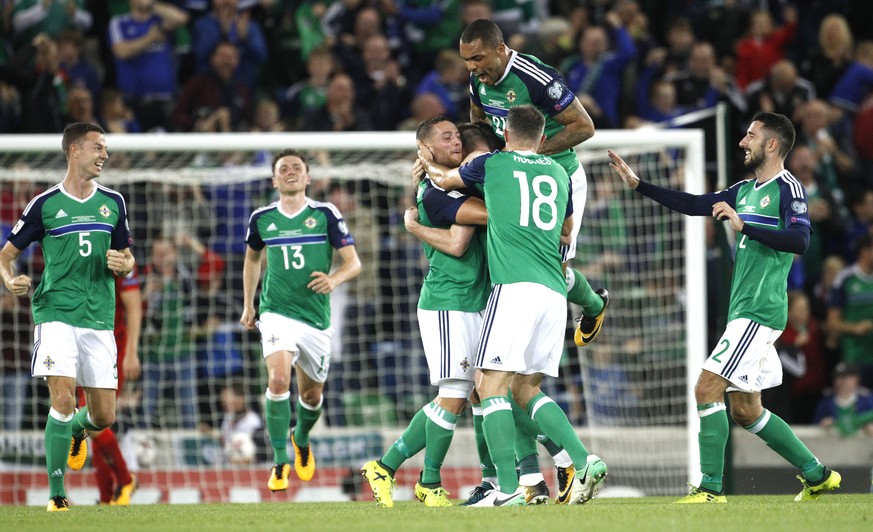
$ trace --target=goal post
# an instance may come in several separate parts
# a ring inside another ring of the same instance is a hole
[[[107,135],[109,161],[98,181],[125,194],[144,292],[157,240],[174,246],[179,272],[187,284],[181,298],[186,314],[178,332],[186,353],[173,357],[158,354],[167,332],[155,313],[161,300],[147,295],[140,357],[173,370],[132,383],[120,398],[119,420],[122,448],[142,486],[137,502],[336,500],[361,498],[360,464],[379,455],[437,391],[430,386],[414,312],[425,267],[419,245],[403,228],[403,211],[412,201],[410,169],[416,153],[413,132],[359,133],[173,134]],[[591,346],[577,350],[570,340],[560,378],[544,381],[544,389],[566,410],[588,449],[605,459],[611,472],[604,492],[667,495],[682,494],[685,481],[698,482],[697,417],[692,389],[707,351],[704,219],[675,214],[625,188],[608,165],[607,147],[622,155],[644,180],[694,193],[705,192],[703,134],[697,130],[642,130],[600,131],[577,148],[590,185],[575,264],[592,282],[610,289],[611,303],[602,334]],[[245,225],[252,210],[273,201],[269,165],[273,154],[288,147],[306,153],[312,178],[310,196],[337,204],[356,240],[365,272],[333,293],[333,351],[323,416],[311,435],[319,469],[313,482],[302,484],[292,473],[290,493],[275,496],[265,489],[271,454],[262,429],[254,433],[254,447],[234,433],[222,433],[222,423],[230,408],[222,399],[224,389],[240,383],[248,409],[262,416],[266,375],[258,336],[239,327]],[[29,378],[32,333],[28,301],[3,294],[3,377],[27,381],[18,397],[1,395],[5,425],[0,442],[0,504],[45,504],[43,429],[48,408],[45,385]],[[0,136],[0,225],[4,239],[31,198],[63,179],[66,166],[59,135]],[[445,486],[459,498],[479,479],[470,414],[463,414],[444,466]],[[96,489],[88,466],[84,472],[67,472],[73,502],[90,505]],[[417,456],[400,472],[400,498],[409,497],[423,459]],[[36,278],[42,267],[41,254],[31,245],[16,266]],[[554,487],[554,470],[545,453],[541,462],[547,479]],[[143,411],[144,396],[154,394],[151,411]]]

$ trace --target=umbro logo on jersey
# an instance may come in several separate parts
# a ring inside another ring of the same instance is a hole
[[[55,217],[56,219],[59,218],[67,217],[68,216],[62,208],[61,210],[59,210]]]
[[[746,198],[744,198],[737,204],[740,205],[745,205],[746,203]]]
[[[488,363],[492,364],[495,364],[502,365],[502,362],[499,356],[494,358]]]
[[[267,227],[266,231],[273,231],[277,230],[276,224],[272,223]]]

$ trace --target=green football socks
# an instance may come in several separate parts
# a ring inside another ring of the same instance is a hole
[[[322,414],[323,396],[316,406],[305,405],[298,397],[296,408],[296,422],[294,430],[294,438],[295,442],[298,447],[304,447],[309,445],[309,433]]]
[[[421,477],[422,484],[431,487],[441,482],[440,470],[453,438],[458,416],[446,410],[432,402],[426,406],[427,421],[425,425],[426,433],[424,468]]]
[[[277,464],[287,464],[289,459],[287,450],[288,432],[291,419],[290,392],[278,395],[272,394],[268,389],[266,393],[265,412],[266,423],[271,445],[274,451],[274,462]]]
[[[824,467],[804,444],[797,437],[787,423],[778,416],[765,409],[763,414],[752,424],[743,428],[759,437],[772,449],[794,466],[802,471],[804,478],[816,482],[821,480],[824,475]]]
[[[724,452],[728,436],[729,426],[725,403],[720,402],[697,405],[698,415],[700,419],[700,428],[698,436],[702,479],[700,487],[721,494],[723,487]]]
[[[542,392],[532,398],[527,407],[529,417],[535,421],[541,432],[554,442],[562,447],[570,456],[576,469],[580,469],[585,467],[589,453],[578,437],[573,427],[570,423],[562,409],[550,398]]]
[[[584,316],[595,316],[603,310],[604,302],[602,298],[593,290],[587,280],[581,272],[574,269],[568,268],[566,272],[567,290],[568,288],[567,298],[569,302],[574,303],[580,306]]]
[[[398,468],[407,460],[425,448],[427,440],[427,424],[428,418],[424,407],[417,412],[401,435],[386,451],[380,461],[381,464],[386,467],[393,476]]]
[[[50,498],[57,496],[66,497],[64,479],[71,442],[72,434],[72,416],[64,416],[53,409],[51,409],[47,419],[45,430],[45,442],[46,464],[49,481]]]
[[[486,439],[482,428],[483,416],[482,409],[479,403],[471,406],[476,447],[481,469],[482,479],[491,481],[497,477],[496,468],[492,462]]]
[[[78,410],[73,417],[71,427],[71,434],[81,434],[82,431],[98,431],[103,430],[92,423],[88,415],[88,407],[84,406]]]
[[[518,487],[518,481],[514,451],[515,429],[510,399],[505,396],[494,396],[482,399],[482,407],[484,416],[483,423],[483,428],[492,460],[497,468],[497,474],[499,489],[504,493],[513,493]]]

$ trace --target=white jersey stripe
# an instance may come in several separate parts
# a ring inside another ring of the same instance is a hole
[[[26,216],[29,212],[38,199],[54,191],[59,189],[59,184],[50,188],[44,192],[34,197],[28,204],[22,213],[22,217]]]
[[[519,55],[516,59],[516,64],[522,69],[528,72],[539,79],[543,80],[544,84],[547,84],[554,79],[550,74],[542,69],[536,64],[526,59]]]
[[[519,70],[528,74],[532,77],[538,81],[543,85],[547,85],[551,80],[550,78],[540,71],[535,70],[529,66],[525,65],[520,61],[516,61],[515,67]]]

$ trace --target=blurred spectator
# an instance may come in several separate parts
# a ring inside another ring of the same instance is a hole
[[[829,255],[822,263],[821,275],[812,290],[810,300],[813,316],[823,324],[827,318],[829,300],[834,281],[839,274],[844,270],[846,264],[842,257],[838,255]],[[838,334],[834,333],[824,326],[826,335],[825,346],[830,350],[836,350],[838,347]]]
[[[697,20],[697,29],[699,34],[712,44],[718,57],[730,56],[736,53],[736,46],[738,38],[744,34],[749,26],[749,2],[729,0],[722,2],[706,2],[707,7]]]
[[[798,76],[797,69],[790,60],[781,60],[770,68],[768,76],[748,84],[746,88],[745,95],[750,110],[746,115],[746,121],[750,122],[753,115],[758,112],[770,112],[782,114],[791,119],[795,116],[797,108],[816,97],[815,88],[810,81]]]
[[[259,100],[255,106],[254,117],[250,132],[257,133],[271,133],[286,131],[286,124],[281,118],[278,104],[271,99],[263,97]],[[258,166],[270,166],[273,157],[272,152],[266,150],[257,150],[253,154],[251,163]]]
[[[857,188],[849,197],[850,216],[847,234],[846,243],[850,249],[847,250],[846,257],[853,261],[856,256],[852,248],[859,239],[864,236],[873,233],[873,189],[863,188]]]
[[[145,428],[163,428],[169,425],[190,429],[197,428],[197,412],[198,399],[196,395],[195,364],[190,333],[193,319],[191,274],[179,264],[175,245],[170,239],[160,238],[152,242],[151,258],[143,292],[147,307],[143,337],[142,382],[142,397],[143,423]],[[162,401],[166,387],[171,388],[173,397],[172,401]]]
[[[11,133],[18,132],[22,118],[22,106],[21,95],[16,87],[0,79],[0,133]]]
[[[808,424],[812,421],[816,406],[827,383],[827,366],[823,356],[821,332],[818,321],[812,318],[809,299],[802,291],[788,291],[788,320],[784,331],[774,345],[783,367],[783,381],[781,385],[764,391],[762,395],[772,412],[792,423]]]
[[[560,17],[550,17],[545,19],[539,24],[536,34],[530,35],[524,35],[524,42],[517,44],[513,43],[517,51],[537,57],[544,63],[550,65],[563,65],[566,60],[577,51],[577,40],[575,37],[576,33],[569,21]]]
[[[455,38],[462,29],[460,19],[460,0],[379,0],[377,3],[386,15],[396,16],[406,30],[405,38],[411,44],[412,50],[409,67],[405,73],[413,84],[417,85],[427,72],[433,69],[435,57],[441,49],[455,49],[459,43]],[[494,17],[498,16],[495,8]]]
[[[417,94],[412,102],[411,107],[412,116],[406,119],[399,124],[397,129],[405,131],[416,131],[420,123],[424,120],[431,118],[447,115],[443,100],[436,94],[429,92],[425,92]]]
[[[99,94],[102,88],[102,82],[101,77],[96,68],[82,57],[82,34],[77,30],[68,29],[61,32],[57,39],[58,52],[60,65],[67,75],[69,87],[80,86],[86,87],[92,96]]]
[[[235,74],[239,60],[237,48],[231,43],[223,42],[217,45],[212,53],[211,60],[212,68],[207,72],[196,74],[186,83],[178,100],[172,116],[172,124],[181,131],[214,132],[242,131],[250,120],[251,110],[251,93],[246,85],[237,79]]]
[[[785,25],[775,30],[771,14],[765,10],[759,10],[752,13],[747,36],[739,41],[736,46],[736,66],[735,75],[737,83],[741,89],[745,89],[750,83],[766,77],[772,66],[784,58],[784,51],[793,38],[797,25],[797,11],[794,5],[789,4],[784,7],[783,14]]]
[[[447,116],[454,121],[469,119],[469,73],[466,68],[463,61],[455,50],[446,49],[439,52],[435,61],[435,69],[426,75],[416,89],[416,96],[426,93],[431,93],[437,95],[441,101],[444,109],[443,115]]]
[[[100,125],[109,133],[141,133],[141,128],[131,109],[126,106],[121,92],[115,89],[107,88],[102,91],[99,100],[99,111]],[[117,166],[117,162],[114,159],[113,166]]]
[[[26,131],[32,133],[61,133],[66,124],[64,120],[67,110],[67,90],[66,75],[60,67],[56,42],[45,34],[40,34],[34,40],[34,46],[36,50],[36,58],[34,70],[34,77],[27,98],[27,111],[24,115]]]
[[[245,387],[240,382],[232,382],[221,389],[220,395],[222,408],[221,434],[222,444],[226,458],[232,463],[240,464],[251,463],[258,454],[257,450],[250,460],[245,453],[240,453],[238,449],[233,448],[234,440],[241,433],[252,439],[257,444],[262,438],[257,437],[263,428],[261,416],[249,408],[246,395]]]
[[[40,33],[44,33],[53,38],[57,38],[61,31],[67,28],[86,30],[90,28],[92,23],[92,16],[85,8],[85,0],[15,0],[12,17],[14,31],[13,44],[17,50],[29,43]]]
[[[834,105],[848,112],[851,117],[858,111],[864,98],[870,94],[873,87],[873,41],[863,41],[858,43],[855,53],[855,59],[848,67],[839,78],[829,96],[829,101]]]
[[[855,172],[855,162],[853,158],[853,150],[851,138],[847,136],[845,131],[838,128],[837,116],[829,105],[820,99],[815,99],[808,102],[799,107],[795,119],[797,126],[795,146],[805,145],[811,148],[815,154],[818,162],[816,172],[822,179],[822,183],[828,186],[833,190],[839,188],[845,190],[850,178]]]
[[[327,86],[336,69],[335,60],[329,48],[323,47],[312,51],[307,60],[307,67],[308,77],[280,92],[278,99],[282,117],[289,125],[291,130],[299,129],[303,116],[325,106],[326,100]]]
[[[679,17],[671,22],[667,30],[666,36],[667,46],[665,49],[656,49],[649,52],[661,60],[657,61],[663,66],[662,74],[666,75],[687,69],[693,45],[697,42],[690,22],[687,18]]]
[[[873,189],[873,92],[864,99],[859,110],[855,117],[853,125],[853,138],[854,144],[859,160],[859,185],[868,188]],[[2,92],[0,92],[0,99],[2,99]]]
[[[261,26],[252,18],[249,10],[238,10],[237,0],[213,0],[211,11],[197,20],[193,27],[193,53],[197,71],[204,74],[212,65],[212,58],[218,45],[225,42],[231,43],[238,52],[237,78],[252,91],[256,88],[261,67],[268,60],[268,50]]]
[[[844,16],[834,13],[827,16],[822,20],[819,30],[818,47],[806,53],[803,57],[800,69],[801,75],[812,82],[816,89],[816,94],[820,97],[827,97],[851,61],[853,50],[853,37]]]
[[[869,436],[873,436],[873,395],[868,388],[861,387],[858,368],[850,364],[839,363],[834,372],[833,389],[818,404],[815,417],[815,423],[825,427],[835,427],[839,434],[845,437],[851,436],[861,430]]]
[[[185,12],[170,4],[151,0],[130,0],[130,13],[116,16],[110,20],[108,38],[115,61],[116,81],[118,87],[133,110],[145,131],[169,129],[169,116],[172,110],[172,103],[177,91],[175,63],[172,41],[170,37],[171,32],[187,23],[188,17]]]
[[[368,114],[356,103],[354,86],[350,77],[344,74],[337,74],[331,80],[328,86],[326,97],[326,105],[322,108],[306,113],[303,118],[301,131],[367,131],[372,129]]]
[[[719,101],[726,101],[737,111],[744,113],[747,107],[745,99],[737,87],[734,79],[716,63],[716,57],[712,45],[706,42],[699,42],[691,46],[687,69],[668,74],[665,79],[673,83],[676,88],[677,104],[686,106],[699,107],[710,104],[712,91],[716,91]]]
[[[867,387],[873,386],[873,310],[873,234],[866,234],[856,242],[857,254],[856,262],[841,272],[834,282],[830,298],[827,325],[830,330],[840,335],[841,360],[847,363],[857,365],[861,378],[861,384]]]
[[[364,77],[363,52],[364,45],[372,36],[383,35],[382,17],[377,9],[365,5],[355,13],[352,33],[341,33],[334,43],[332,50],[339,64],[339,70],[357,79]]]
[[[663,123],[698,109],[712,106],[717,98],[717,93],[712,91],[701,107],[681,106],[677,104],[676,89],[674,84],[665,80],[658,80],[650,86],[649,81],[653,70],[648,70],[637,85],[637,116],[629,119],[628,124],[635,124],[630,127],[636,127],[640,124],[633,119],[638,118],[650,123]]]
[[[94,111],[93,97],[86,87],[73,87],[68,91],[67,100],[67,112],[66,117],[67,123],[82,122],[88,122],[98,124]]]
[[[368,110],[371,129],[379,131],[394,130],[408,110],[409,100],[409,93],[405,76],[401,72],[398,62],[393,58],[386,37],[376,34],[365,41],[362,55],[364,67],[363,76],[354,78],[356,99],[359,106]]]
[[[569,88],[576,93],[598,127],[614,128],[619,126],[619,104],[625,68],[634,60],[636,53],[635,43],[623,25],[617,12],[611,11],[605,16],[609,23],[612,43],[605,27],[601,26],[590,26],[584,30],[579,41],[579,58],[567,60],[569,64],[561,69],[566,75],[566,81]],[[582,99],[587,94],[590,98]]]
[[[30,361],[31,335],[33,329],[30,308],[30,298],[18,297],[4,289],[0,295],[0,315],[3,325],[0,329],[0,338],[2,338],[2,364],[0,374],[2,409],[2,425],[4,432],[22,430],[27,396],[31,380]]]

